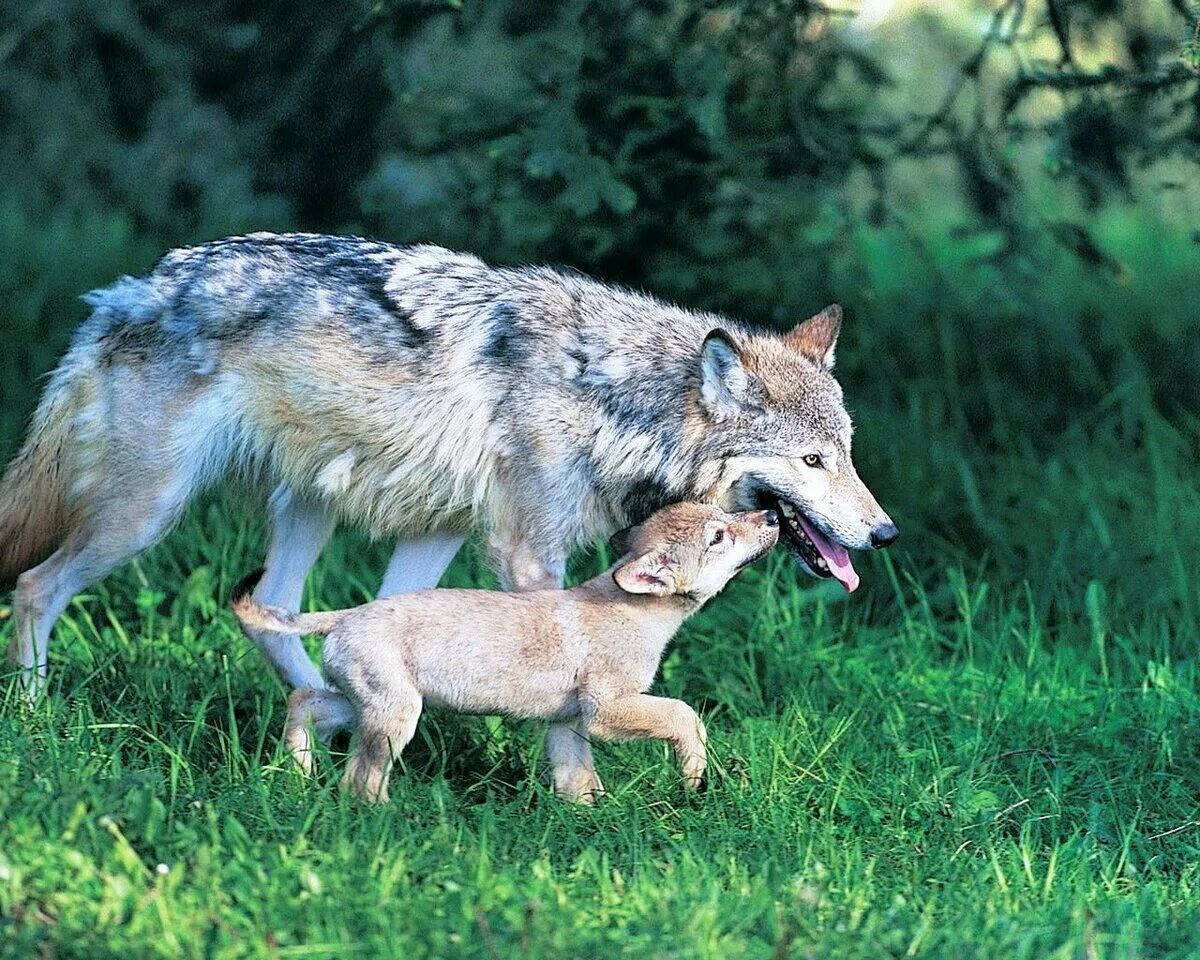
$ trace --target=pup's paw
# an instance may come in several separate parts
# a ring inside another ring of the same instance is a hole
[[[311,777],[315,769],[315,764],[313,756],[312,741],[307,723],[295,726],[289,726],[285,733],[285,744],[301,773],[307,777]]]
[[[682,769],[685,789],[692,791],[699,790],[704,785],[707,762],[703,752],[690,755],[683,760]]]
[[[315,691],[301,689],[293,692],[289,698],[289,708],[284,733],[284,744],[305,776],[310,776],[314,773],[313,742],[310,712],[310,702]]]
[[[595,772],[582,769],[575,769],[564,775],[555,776],[555,792],[558,797],[564,800],[590,806],[594,804],[597,798],[604,795],[605,789],[599,777]]]
[[[343,776],[341,783],[343,788],[348,790],[359,800],[369,805],[387,804],[390,798],[387,777],[372,771],[361,771],[351,766]]]

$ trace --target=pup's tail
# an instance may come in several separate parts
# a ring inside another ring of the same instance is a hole
[[[346,610],[296,614],[281,608],[260,603],[252,597],[252,591],[264,573],[261,569],[247,576],[234,588],[231,605],[244,630],[288,635],[295,634],[311,634],[324,635],[334,628],[350,611]]]
[[[73,526],[71,499],[71,464],[81,439],[77,427],[95,405],[97,383],[93,372],[77,351],[71,351],[55,372],[34,414],[26,440],[0,479],[0,590],[9,588],[19,574],[42,562],[60,545]]]

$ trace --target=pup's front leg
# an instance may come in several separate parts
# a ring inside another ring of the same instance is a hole
[[[586,726],[582,719],[569,723],[552,724],[547,735],[547,754],[552,769],[555,791],[557,795],[565,799],[591,804],[604,793],[604,787],[594,768],[593,756]]]
[[[565,571],[565,549],[540,550],[535,546],[536,538],[498,529],[492,536],[491,547],[497,559],[501,584],[504,590],[521,591],[562,588]],[[556,793],[563,798],[590,804],[605,791],[595,769],[591,746],[583,722],[551,724],[547,736],[547,754],[551,767]]]
[[[706,729],[696,712],[681,700],[639,694],[622,696],[601,702],[594,707],[587,728],[593,735],[612,740],[657,739],[668,741],[675,749],[688,789],[696,789],[701,785],[706,767]]]

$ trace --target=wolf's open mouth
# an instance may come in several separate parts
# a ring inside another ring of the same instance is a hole
[[[820,578],[836,578],[849,593],[859,586],[859,577],[852,564],[847,549],[820,532],[799,506],[766,490],[759,490],[757,496],[760,506],[775,510],[780,517],[781,540],[786,543],[791,552],[813,576]]]

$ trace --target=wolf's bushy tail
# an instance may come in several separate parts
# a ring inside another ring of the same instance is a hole
[[[311,634],[324,635],[334,628],[350,611],[344,610],[298,614],[292,613],[282,608],[263,604],[253,598],[251,592],[264,572],[259,570],[243,579],[234,589],[231,602],[232,609],[245,630],[286,635],[299,634]]]
[[[86,518],[88,494],[100,483],[107,439],[105,414],[106,390],[98,349],[107,333],[123,326],[157,321],[168,307],[159,290],[148,280],[126,277],[81,298],[95,309],[77,330],[68,350],[52,374],[33,417],[26,440],[0,479],[0,590],[10,585],[20,573],[43,561]]]
[[[43,561],[58,547],[73,525],[69,456],[78,419],[92,401],[95,386],[92,372],[69,355],[54,373],[33,416],[25,442],[0,479],[0,590],[9,588],[19,574]]]

